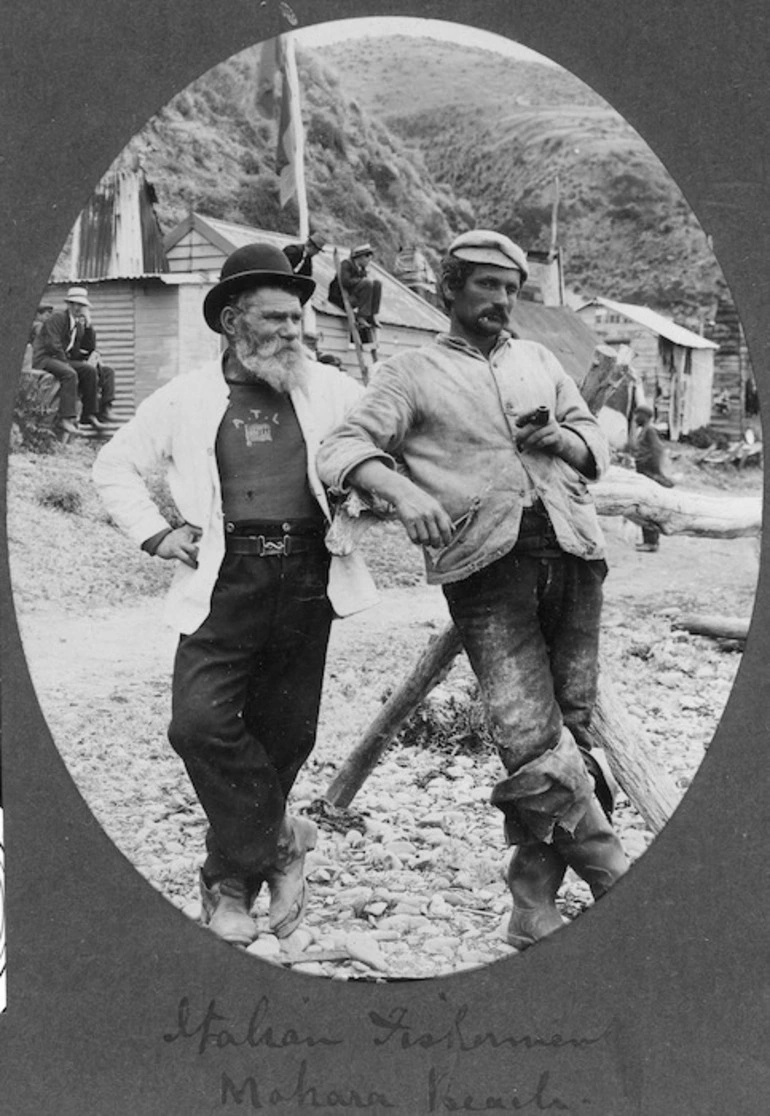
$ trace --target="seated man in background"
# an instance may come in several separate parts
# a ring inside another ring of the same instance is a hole
[[[83,361],[95,366],[97,374],[97,417],[100,422],[106,424],[113,422],[112,406],[115,398],[115,373],[113,368],[103,363],[97,347],[96,332],[89,317],[79,314],[76,337],[70,356],[75,361]]]
[[[91,426],[98,431],[105,430],[105,425],[98,417],[98,373],[95,365],[73,356],[82,320],[90,324],[90,302],[84,287],[74,286],[67,291],[64,309],[53,313],[44,321],[32,344],[32,367],[48,372],[56,378],[60,385],[59,404],[59,426],[67,433],[80,434],[77,423],[79,394],[82,406],[80,421]]]

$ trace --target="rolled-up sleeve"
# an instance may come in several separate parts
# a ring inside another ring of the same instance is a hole
[[[606,471],[610,463],[610,449],[608,441],[595,416],[591,413],[574,380],[565,373],[559,365],[559,374],[556,387],[556,419],[563,426],[571,430],[583,440],[594,460],[595,471],[588,479],[599,479]]]
[[[98,454],[92,468],[92,477],[104,505],[118,526],[139,545],[170,526],[157,507],[143,478],[169,456],[171,413],[173,406],[172,391],[168,385],[141,404],[132,420],[117,432]]]
[[[366,460],[378,459],[391,468],[395,468],[400,447],[415,418],[414,399],[403,371],[392,369],[385,364],[379,367],[375,377],[348,413],[344,421],[323,439],[317,459],[317,467],[321,479],[333,493],[344,493],[349,489],[348,478],[351,471]]]

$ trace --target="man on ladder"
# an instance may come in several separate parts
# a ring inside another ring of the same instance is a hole
[[[374,332],[379,326],[377,318],[381,302],[382,286],[380,280],[371,278],[368,274],[368,268],[374,254],[371,244],[365,243],[352,248],[349,258],[341,261],[336,277],[332,281],[329,291],[329,301],[346,311],[345,298],[346,295],[353,313],[355,327],[364,346],[374,342]]]

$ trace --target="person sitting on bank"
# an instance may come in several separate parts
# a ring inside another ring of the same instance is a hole
[[[370,277],[367,271],[375,253],[370,244],[366,243],[353,248],[348,259],[341,261],[339,281],[336,276],[332,281],[328,295],[329,301],[340,308],[345,309],[340,287],[346,292],[355,316],[358,329],[367,331],[378,328],[379,324],[377,317],[380,307],[382,291],[381,281]]]
[[[90,325],[90,304],[85,287],[73,286],[67,292],[64,309],[53,313],[46,319],[33,341],[32,363],[34,368],[48,372],[59,381],[59,427],[68,434],[81,434],[77,423],[79,394],[82,405],[80,421],[99,431],[105,430],[105,426],[98,417],[98,374],[96,366],[73,356],[81,320]]]
[[[313,257],[323,250],[326,244],[326,239],[320,233],[311,232],[304,244],[297,243],[286,245],[283,250],[291,265],[294,274],[309,278],[313,277]]]

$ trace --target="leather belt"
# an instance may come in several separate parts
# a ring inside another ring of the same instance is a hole
[[[272,536],[258,535],[254,536],[232,535],[226,536],[226,550],[231,553],[252,555],[260,557],[287,557],[291,555],[326,549],[322,535],[311,537],[303,537],[286,534],[282,536]]]

